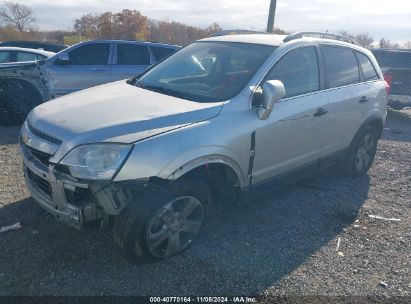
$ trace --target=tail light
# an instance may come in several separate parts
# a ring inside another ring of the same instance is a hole
[[[391,74],[386,74],[385,73],[384,78],[386,85],[386,90],[387,96],[389,96],[391,92],[391,88],[393,80],[393,75]]]

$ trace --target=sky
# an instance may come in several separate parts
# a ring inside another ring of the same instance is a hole
[[[161,20],[166,18],[191,25],[205,27],[216,21],[223,29],[241,29],[264,30],[266,26],[270,0],[196,0],[103,0],[72,0],[66,1],[38,0],[13,1],[27,5],[32,9],[37,20],[36,26],[40,29],[70,29],[75,19],[86,13],[99,13],[107,11],[120,11],[125,8],[139,10],[142,14],[154,19]],[[367,32],[371,34],[376,42],[382,37],[401,43],[411,40],[411,1],[407,0],[307,0],[303,1],[291,0],[278,0],[276,13],[275,26],[288,31],[325,31],[334,32],[340,30],[347,30],[354,33]]]

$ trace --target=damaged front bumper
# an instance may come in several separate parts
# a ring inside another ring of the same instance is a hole
[[[137,191],[144,191],[147,185],[144,181],[119,182],[107,181],[83,181],[73,178],[69,173],[67,168],[57,165],[49,161],[61,145],[59,140],[34,128],[26,121],[23,125],[19,138],[20,150],[24,165],[24,174],[27,187],[36,202],[59,220],[70,226],[80,229],[87,223],[105,219],[109,216],[116,216],[129,204],[133,201],[133,197]]]
[[[42,162],[32,153],[30,148],[21,142],[20,149],[24,164],[24,174],[27,187],[36,202],[59,220],[75,228],[80,229],[85,223],[98,220],[103,218],[103,212],[98,207],[91,193],[89,184],[75,181],[71,177],[64,173],[58,172],[53,165],[47,166]],[[75,195],[79,193],[88,193],[82,196],[77,202]]]

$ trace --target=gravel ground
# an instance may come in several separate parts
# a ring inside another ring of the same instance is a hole
[[[385,131],[379,145],[375,162],[368,175],[360,178],[346,178],[330,172],[305,180],[278,191],[266,193],[233,208],[229,215],[218,212],[209,222],[206,230],[195,245],[183,254],[167,261],[149,265],[132,266],[120,257],[112,244],[110,231],[98,229],[79,231],[66,227],[44,212],[30,197],[24,185],[16,139],[18,127],[0,127],[0,227],[20,221],[24,228],[0,234],[0,295],[216,295],[261,295],[266,299],[278,296],[308,295],[349,296],[411,296],[411,117],[390,114]],[[370,218],[369,214],[399,219],[399,223]],[[341,244],[337,253],[336,248],[339,239]]]

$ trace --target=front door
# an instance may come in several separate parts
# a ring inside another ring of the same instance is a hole
[[[321,154],[321,147],[327,116],[327,95],[321,89],[316,47],[310,46],[290,51],[277,62],[262,82],[269,80],[279,80],[283,82],[286,93],[285,98],[275,105],[270,117],[266,120],[261,120],[256,130],[255,153],[252,177],[252,184],[263,182],[272,177],[291,172],[309,165],[316,165]]]
[[[109,64],[111,43],[95,43],[83,45],[69,52],[69,62],[60,62],[57,60],[46,68],[50,80],[49,87],[52,97],[63,95],[98,85],[110,82],[110,66]]]

